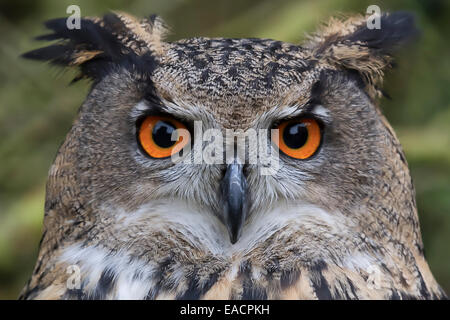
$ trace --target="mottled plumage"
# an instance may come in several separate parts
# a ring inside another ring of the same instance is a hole
[[[381,30],[368,30],[364,16],[358,16],[330,22],[301,46],[267,39],[196,38],[171,42],[163,41],[166,28],[158,17],[140,20],[122,13],[111,13],[102,18],[83,18],[80,30],[67,30],[64,19],[50,20],[46,26],[54,32],[40,39],[59,40],[56,44],[27,53],[25,57],[80,68],[80,78],[89,77],[94,83],[49,172],[45,209],[44,231],[37,263],[31,279],[20,296],[24,299],[428,299],[444,298],[445,294],[436,282],[424,257],[413,186],[404,154],[396,136],[377,106],[384,69],[390,66],[392,51],[416,33],[412,17],[404,12],[381,16]],[[280,155],[280,169],[273,175],[261,175],[257,164],[246,164],[243,169],[248,187],[248,214],[236,243],[232,244],[226,228],[219,215],[222,197],[221,184],[227,165],[173,163],[170,159],[151,159],[140,150],[136,137],[136,123],[143,114],[156,111],[172,115],[188,124],[200,119],[204,128],[231,129],[270,128],[278,121],[307,113],[323,122],[323,137],[319,151],[309,159],[299,160]],[[76,265],[81,269],[80,288],[67,288],[69,265]]]

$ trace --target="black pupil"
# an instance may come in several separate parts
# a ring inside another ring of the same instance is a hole
[[[286,146],[292,149],[297,149],[305,145],[306,142],[308,138],[308,134],[307,125],[304,123],[293,123],[286,126],[283,133],[283,139]]]
[[[176,140],[172,142],[172,134],[176,129],[171,123],[163,121],[158,121],[155,125],[152,132],[153,141],[160,147],[163,148],[167,148],[173,146],[176,142]]]

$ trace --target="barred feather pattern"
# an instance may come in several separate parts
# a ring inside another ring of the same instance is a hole
[[[53,33],[38,38],[57,43],[26,53],[24,57],[80,69],[80,77],[93,80],[93,86],[57,155],[48,175],[43,235],[35,268],[20,297],[24,299],[441,299],[447,297],[434,278],[425,259],[412,183],[405,157],[393,130],[379,110],[376,101],[384,70],[390,66],[394,50],[417,34],[412,15],[405,13],[384,14],[381,18],[382,30],[368,30],[362,16],[333,20],[302,46],[269,39],[194,38],[165,43],[166,27],[160,18],[137,19],[125,13],[115,12],[100,18],[84,18],[80,30],[66,28],[65,19],[54,19],[45,24]],[[245,173],[248,184],[249,212],[238,241],[231,245],[226,228],[218,216],[224,165],[192,165],[151,158],[140,150],[136,141],[137,125],[142,117],[157,113],[167,114],[190,123],[201,120],[205,128],[245,130],[249,128],[271,128],[280,121],[306,115],[320,120],[324,127],[320,148],[310,159],[302,160],[281,156],[279,169],[272,177],[259,174],[258,165],[246,165]]]

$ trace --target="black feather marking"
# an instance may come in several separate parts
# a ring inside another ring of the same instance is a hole
[[[107,56],[113,59],[117,59],[123,54],[122,50],[124,50],[123,46],[111,32],[90,20],[86,19],[81,19],[81,29],[68,29],[66,23],[67,18],[59,18],[57,19],[50,20],[45,23],[46,27],[51,30],[62,39],[66,39],[70,40],[72,46],[83,46],[89,50],[103,50]]]
[[[41,268],[43,263],[43,259],[42,258],[38,260],[35,270],[33,271],[33,275],[34,275],[38,274]]]
[[[252,283],[251,279],[246,279],[243,283],[243,290],[241,298],[243,300],[267,300],[267,293],[265,288],[256,285]]]
[[[266,289],[254,283],[254,282],[251,278],[251,274],[252,268],[250,262],[245,262],[241,265],[241,269],[240,273],[242,278],[242,284],[243,290],[241,298],[243,300],[267,300],[267,293]]]
[[[400,297],[396,290],[392,290],[392,291],[391,295],[389,299],[392,300],[400,300]]]
[[[280,283],[281,289],[285,289],[291,286],[296,283],[300,275],[300,270],[283,270],[281,274],[280,281]]]
[[[380,19],[380,29],[368,29],[366,22],[362,25],[346,39],[350,42],[361,42],[368,46],[370,49],[379,50],[385,53],[390,54],[397,48],[403,45],[418,35],[419,31],[416,26],[414,14],[406,12],[394,12],[390,14],[383,14]]]
[[[321,81],[319,80],[313,84],[311,91],[311,97],[309,101],[308,100],[308,105],[314,106],[319,105],[321,104],[320,97],[322,93],[323,89],[323,86]]]
[[[311,282],[314,290],[319,300],[332,300],[332,297],[328,283],[323,275],[323,271],[327,269],[326,263],[322,260],[317,260],[310,268],[310,272],[312,273],[311,278]]]
[[[351,298],[347,290],[346,291],[343,285],[340,281],[336,281],[335,286],[336,287],[338,287],[339,285],[340,290],[335,290],[334,299],[337,300],[351,300]]]
[[[313,280],[313,286],[316,294],[319,300],[331,300],[332,298],[331,293],[329,289],[329,286],[326,280],[323,276],[324,275],[320,274],[318,280]]]
[[[158,267],[158,271],[156,272],[157,276],[154,287],[150,289],[145,298],[147,300],[151,300],[155,299],[161,290],[165,288],[164,285],[164,280],[166,276],[167,271],[174,262],[173,256],[171,255],[162,260]]]
[[[418,269],[417,271],[419,275],[420,284],[419,291],[421,295],[421,297],[425,299],[429,299],[431,296],[430,292],[429,292],[427,287],[422,276],[421,272]]]
[[[385,98],[389,100],[392,100],[392,97],[387,93],[388,92],[380,88],[377,88],[378,91],[381,92],[382,96]]]
[[[63,63],[64,65],[69,63],[68,57],[65,57],[67,50],[67,45],[52,45],[45,47],[41,48],[30,51],[23,54],[22,55],[23,58],[35,60],[46,61],[48,60],[58,64],[63,62],[62,57],[67,60]]]
[[[44,230],[42,234],[42,236],[39,242],[39,250],[41,247],[43,242],[45,237],[46,237],[47,231],[48,230]]]
[[[203,283],[200,283],[198,275],[196,269],[190,277],[188,288],[184,293],[178,295],[176,299],[181,300],[195,300],[199,299],[216,283],[219,278],[219,272],[214,272],[209,275],[208,280]]]
[[[85,291],[84,290],[86,283],[85,281],[82,281],[81,286],[78,288],[70,289],[68,288],[61,297],[60,299],[63,300],[91,300],[92,296],[87,295]]]
[[[113,33],[122,33],[126,32],[126,28],[118,17],[113,14],[106,14],[103,19],[104,25],[101,26],[93,21],[86,19],[81,20],[81,29],[69,29],[66,25],[66,18],[53,19],[46,22],[45,26],[53,32],[36,38],[42,40],[48,41],[59,40],[57,43],[25,53],[21,56],[28,59],[43,61],[49,61],[50,63],[62,66],[71,66],[75,61],[79,54],[94,52],[97,54],[79,64],[82,73],[72,81],[76,81],[82,78],[89,78],[97,82],[111,72],[121,68],[140,72],[146,74],[151,74],[156,66],[156,61],[151,53],[139,56],[133,51],[124,45]],[[142,42],[138,45],[144,45]]]
[[[363,78],[361,74],[356,70],[352,69],[348,69],[347,72],[347,74],[350,80],[354,81],[354,82],[359,89],[363,89],[366,87],[366,83],[365,83]]]
[[[183,293],[178,295],[176,299],[181,300],[197,300],[201,297],[202,291],[198,284],[197,272],[199,271],[195,270],[194,270],[190,276],[189,275],[190,278],[187,290]]]
[[[202,293],[203,294],[205,293],[218,281],[220,272],[218,271],[211,274],[206,282],[206,283],[203,284]]]
[[[149,21],[153,24],[154,24],[158,16],[155,14],[151,14],[148,19],[149,19]]]
[[[400,295],[401,299],[404,300],[417,300],[417,298],[416,297],[405,292],[402,292],[401,290]]]
[[[321,97],[326,89],[327,77],[330,75],[335,73],[335,70],[325,69],[320,72],[318,79],[312,86],[311,89],[310,98],[307,104],[312,107],[322,104],[321,99]]]
[[[355,298],[356,299],[358,299],[358,296],[356,292],[356,289],[352,281],[352,279],[351,281],[348,277],[347,280],[347,281],[350,288],[351,292]]]
[[[38,285],[36,285],[36,286],[32,288],[27,290],[24,294],[19,297],[19,300],[25,300],[32,299],[36,296],[37,296],[39,292],[40,292],[42,288]]]
[[[247,288],[249,287],[244,287],[244,290],[242,295],[242,299],[245,300],[267,300],[267,293],[265,289],[261,287],[255,287]]]
[[[105,269],[102,273],[91,298],[95,300],[101,300],[106,298],[108,294],[113,288],[115,284],[115,275],[113,271],[109,269]]]
[[[48,34],[35,37],[34,40],[41,41],[52,41],[60,39],[60,36],[58,34],[52,33],[50,34]]]

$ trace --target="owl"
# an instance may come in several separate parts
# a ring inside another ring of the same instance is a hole
[[[26,53],[25,57],[79,70],[74,81],[86,78],[92,86],[49,171],[47,183],[43,232],[38,258],[32,275],[21,294],[20,299],[444,299],[446,295],[435,280],[425,259],[413,187],[406,159],[396,135],[378,107],[384,73],[392,64],[392,53],[417,34],[413,15],[403,12],[379,15],[379,28],[370,28],[367,17],[360,15],[336,18],[321,26],[300,45],[267,39],[190,38],[171,42],[164,39],[168,29],[157,15],[142,20],[121,12],[112,12],[101,18],[91,17],[81,19],[80,29],[68,29],[65,19],[49,20],[45,26],[52,32],[37,39],[55,42],[48,46]]]

